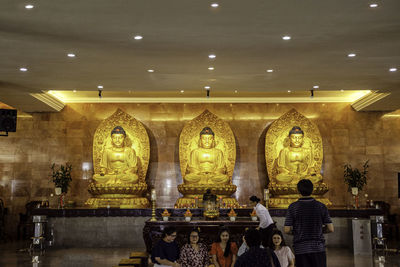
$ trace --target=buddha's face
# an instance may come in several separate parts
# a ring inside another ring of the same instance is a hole
[[[303,141],[304,137],[303,134],[299,133],[298,134],[296,133],[297,134],[292,134],[289,136],[290,142],[290,146],[293,147],[301,147],[303,145]]]
[[[115,147],[123,147],[124,143],[125,135],[123,134],[112,134],[111,139],[112,139],[112,143],[113,143]]]
[[[214,136],[212,135],[204,134],[200,136],[201,147],[206,148],[212,148],[214,139]]]

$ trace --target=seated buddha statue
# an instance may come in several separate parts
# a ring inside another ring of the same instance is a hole
[[[100,163],[100,174],[96,174],[92,177],[97,183],[106,184],[122,184],[135,183],[138,181],[137,168],[137,157],[135,151],[131,148],[126,146],[125,142],[126,134],[125,130],[120,126],[116,126],[111,132],[111,147],[106,147],[103,152]]]
[[[200,133],[199,147],[192,150],[188,161],[188,165],[184,179],[185,184],[228,184],[230,179],[229,178],[226,171],[226,167],[223,152],[215,147],[215,135],[210,127],[204,127]]]
[[[277,172],[276,179],[279,184],[296,183],[302,179],[310,179],[314,183],[320,182],[322,178],[321,174],[317,173],[316,169],[314,167],[314,160],[311,148],[304,147],[304,133],[302,129],[298,126],[294,126],[289,132],[289,137],[290,145],[286,147],[281,150],[277,159]]]

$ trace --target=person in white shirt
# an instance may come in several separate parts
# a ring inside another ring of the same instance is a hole
[[[269,213],[267,208],[260,203],[259,204],[260,200],[256,195],[255,197],[254,195],[250,197],[250,200],[258,217],[260,222],[258,227],[256,229],[260,230],[262,241],[262,245],[265,247],[269,246],[271,235],[275,227],[275,225]]]

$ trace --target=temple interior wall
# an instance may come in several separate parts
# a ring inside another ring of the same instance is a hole
[[[133,104],[69,104],[59,113],[36,113],[18,118],[17,132],[0,138],[0,195],[9,211],[6,224],[15,226],[18,222],[18,212],[24,212],[24,205],[29,201],[46,199],[55,189],[50,177],[52,163],[60,164],[71,163],[73,167],[73,181],[67,196],[67,200],[73,200],[81,207],[89,196],[87,186],[93,173],[92,158],[93,137],[97,126],[119,108],[143,123],[150,137],[151,155],[147,179],[148,185],[156,187],[159,207],[172,207],[179,196],[177,186],[182,183],[179,161],[179,135],[185,123],[199,115],[206,109],[228,122],[235,136],[237,145],[237,155],[233,181],[238,187],[236,197],[240,204],[247,204],[249,196],[255,194],[261,196],[267,180],[264,151],[265,135],[270,124],[292,108],[309,118],[318,126],[323,140],[324,157],[322,169],[324,180],[331,189],[326,195],[335,206],[347,207],[351,205],[352,199],[343,182],[343,165],[347,162],[360,169],[367,158],[370,163],[368,184],[361,193],[361,204],[365,203],[364,193],[368,194],[370,199],[388,201],[392,206],[392,212],[400,213],[400,201],[397,194],[397,176],[400,171],[400,113],[388,116],[385,112],[355,112],[348,103],[330,104],[314,103],[304,104],[194,104]]]

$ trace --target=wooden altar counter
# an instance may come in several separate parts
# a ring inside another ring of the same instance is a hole
[[[194,227],[198,220],[202,218],[202,210],[198,209],[191,209],[194,221],[189,223],[181,221],[169,222],[161,222],[161,214],[164,209],[157,209],[156,212],[158,221],[152,224],[148,221],[151,216],[151,209],[89,209],[85,208],[67,209],[54,209],[42,208],[33,210],[33,215],[44,215],[48,217],[47,230],[47,240],[52,240],[55,247],[129,247],[133,249],[145,249],[146,245],[143,238],[143,232],[146,227],[153,227],[156,236],[160,234],[161,227],[170,224],[181,224],[190,228]],[[335,233],[326,235],[327,243],[328,246],[348,246],[349,242],[349,237],[348,220],[354,217],[363,218],[369,218],[370,216],[383,214],[381,210],[373,209],[361,209],[357,210],[341,209],[330,209],[329,212],[332,218],[335,228]],[[212,224],[216,227],[220,222],[229,227],[235,227],[234,231],[238,230],[243,230],[248,225],[257,226],[258,222],[251,222],[250,217],[251,209],[237,209],[235,210],[239,217],[245,218],[244,221],[230,222],[226,215],[229,211],[228,209],[221,209],[220,213],[222,217],[222,221],[205,221],[201,222],[203,225]],[[271,209],[270,213],[274,221],[276,221],[279,229],[282,229],[286,213],[286,209]],[[180,218],[182,221],[185,209],[168,209],[173,220]],[[286,237],[290,245],[292,237]]]

